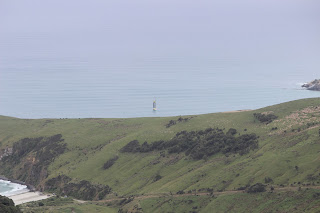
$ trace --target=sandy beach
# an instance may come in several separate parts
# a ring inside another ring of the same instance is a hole
[[[41,192],[37,191],[33,191],[34,187],[30,185],[29,186],[25,185],[25,183],[21,181],[15,180],[11,180],[3,176],[0,176],[0,182],[2,185],[2,187],[7,187],[7,189],[2,193],[0,193],[1,194],[7,197],[8,197],[14,201],[15,205],[19,205],[24,203],[46,199],[52,196],[51,194],[45,194]],[[1,184],[0,187],[1,189]]]
[[[25,193],[9,196],[8,197],[14,201],[15,205],[18,205],[29,202],[42,200],[51,197],[50,195],[47,195],[40,192],[25,192]]]

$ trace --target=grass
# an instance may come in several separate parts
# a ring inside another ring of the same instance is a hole
[[[212,197],[210,196],[193,196],[173,197],[153,198],[137,201],[141,207],[143,212],[151,212],[158,213],[173,212],[177,213],[188,212],[197,212],[202,213],[210,212],[214,213],[215,212],[219,213],[226,212],[242,213],[247,212],[257,213],[264,212],[306,212],[315,213],[320,211],[320,200],[318,196],[316,196],[320,191],[316,189],[311,189],[307,190],[305,189],[301,191],[274,192],[254,193],[256,194],[241,193],[220,195]]]
[[[271,192],[252,194],[246,194],[248,193],[241,194],[227,195],[219,196],[207,205],[201,212],[208,212],[208,210],[212,209],[216,212],[257,212],[255,213],[264,212],[319,212],[320,208],[320,202],[319,198],[314,197],[315,193],[319,193],[319,190],[305,190],[300,192],[298,191],[289,192],[269,193]]]
[[[318,150],[320,150],[319,135],[320,123],[320,98],[315,98],[289,102],[251,111],[231,113],[218,113],[192,116],[193,118],[185,122],[181,122],[166,129],[166,125],[171,120],[176,120],[180,117],[145,118],[109,119],[22,119],[0,116],[0,150],[6,147],[10,147],[14,142],[26,137],[50,136],[61,133],[69,150],[57,158],[49,167],[49,178],[55,177],[60,174],[64,174],[76,180],[87,180],[93,183],[109,185],[119,195],[128,195],[176,192],[180,190],[188,190],[206,188],[212,188],[216,191],[221,190],[233,190],[245,185],[259,182],[263,183],[265,177],[270,177],[275,185],[288,185],[300,182],[304,184],[319,184],[320,178],[319,174],[320,162]],[[163,158],[159,152],[141,153],[120,153],[119,150],[130,141],[135,140],[152,142],[156,140],[166,140],[171,138],[179,131],[203,130],[210,127],[215,127],[228,129],[233,128],[237,129],[239,133],[256,133],[259,137],[259,148],[245,155],[233,154],[229,155],[217,154],[205,160],[194,161],[183,154],[166,154]],[[268,125],[261,123],[254,118],[253,113],[262,113],[264,112],[272,112],[279,117]],[[106,170],[102,168],[104,163],[116,155],[120,156],[113,166]],[[155,175],[162,175],[160,180],[154,181]],[[317,123],[313,126],[307,126],[311,122]],[[218,204],[211,201],[208,206]],[[276,131],[271,129],[277,127]],[[186,118],[191,116],[182,116]]]
[[[57,213],[88,213],[86,212],[95,213],[117,213],[118,209],[117,208],[113,208],[105,205],[90,203],[84,203],[82,204],[77,202],[70,198],[60,198],[54,197],[49,199],[41,201],[33,202],[21,205],[20,204],[20,209],[25,213],[40,213],[44,212]]]

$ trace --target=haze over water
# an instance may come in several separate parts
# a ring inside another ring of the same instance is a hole
[[[135,117],[165,116],[208,113],[244,109],[254,109],[291,100],[312,97],[319,97],[320,93],[300,89],[300,84],[320,77],[320,37],[319,20],[320,2],[315,0],[267,0],[258,1],[248,0],[241,1],[232,0],[222,1],[203,0],[149,1],[145,0],[131,1],[107,1],[61,0],[51,1],[31,0],[22,2],[15,0],[1,0],[0,5],[0,114],[22,118]],[[152,102],[156,97],[158,112],[152,112]]]

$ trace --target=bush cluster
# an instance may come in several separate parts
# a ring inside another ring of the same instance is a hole
[[[248,188],[247,191],[248,193],[252,193],[265,192],[266,190],[266,185],[265,185],[261,183],[257,183],[253,185]]]
[[[168,128],[172,126],[177,124],[177,123],[189,121],[191,118],[192,120],[192,117],[186,118],[179,117],[177,120],[170,120],[168,124],[165,125],[167,129]]]
[[[278,118],[279,117],[273,114],[267,114],[257,113],[252,114],[254,115],[254,117],[262,123],[267,123],[267,124],[272,122],[274,120]]]
[[[54,191],[62,195],[66,195],[71,196],[78,199],[89,200],[100,200],[104,198],[105,196],[111,192],[111,188],[109,186],[105,185],[99,185],[91,184],[89,181],[83,180],[79,182],[71,182],[72,180],[71,178],[65,175],[60,175],[56,177],[48,180],[45,184],[45,190],[51,191],[53,192]]]
[[[15,206],[13,201],[11,201],[13,200],[8,198],[4,196],[1,196],[0,194],[0,212],[3,213],[21,213],[21,211],[18,206],[17,208],[16,206]]]
[[[184,152],[187,156],[191,156],[193,159],[198,160],[205,158],[205,156],[211,156],[215,154],[220,152],[225,154],[228,153],[237,153],[244,154],[249,152],[250,150],[258,148],[258,137],[254,134],[246,134],[236,137],[237,130],[231,128],[226,134],[222,129],[214,128],[209,128],[203,131],[190,131],[192,132],[183,131],[176,134],[171,140],[165,141],[162,140],[153,142],[150,144],[146,142],[140,145],[139,141],[135,140],[131,141],[120,150],[120,152],[132,152],[134,153],[139,152],[143,153],[148,152],[159,150],[166,150],[170,153],[179,153]]]

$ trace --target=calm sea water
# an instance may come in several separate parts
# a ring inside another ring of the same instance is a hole
[[[181,0],[145,1],[134,2],[73,0],[67,1],[58,0],[50,2],[35,0],[24,2],[13,0],[3,0],[0,9],[0,114],[22,118],[144,117],[185,115],[208,113],[244,109],[253,109],[302,98],[319,97],[320,93],[302,90],[299,84],[319,78],[320,60],[319,2],[294,0],[286,1],[259,1],[245,0],[240,3],[236,0],[220,1],[202,0],[198,2]],[[152,112],[152,103],[156,98],[158,111]]]
[[[143,117],[183,115],[209,113],[242,109],[254,109],[292,100],[320,96],[320,92],[314,92],[300,89],[300,84],[315,78],[315,74],[302,71],[293,71],[289,68],[278,68],[271,70],[276,66],[267,66],[256,72],[254,68],[234,61],[224,60],[214,60],[204,63],[192,61],[181,58],[170,59],[166,58],[151,58],[133,63],[129,63],[128,59],[121,62],[115,62],[102,59],[96,63],[91,63],[80,58],[68,58],[40,57],[11,58],[0,62],[1,77],[0,92],[0,114],[22,118],[65,118],[104,117]],[[152,102],[156,98],[158,111],[152,112]]]

